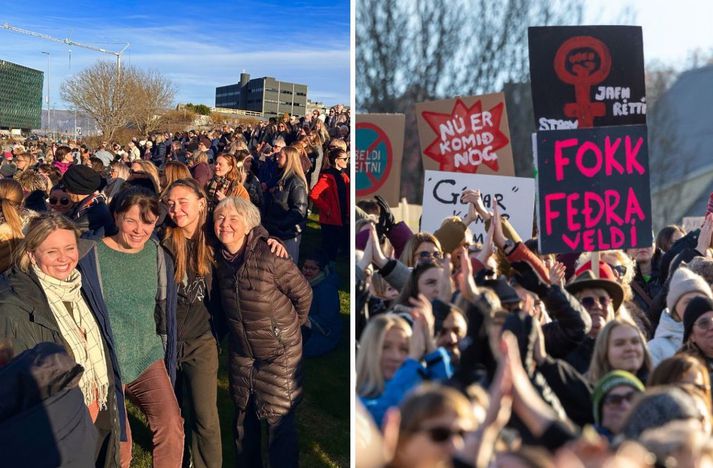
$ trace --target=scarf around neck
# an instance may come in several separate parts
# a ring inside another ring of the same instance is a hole
[[[76,362],[84,368],[84,372],[79,382],[79,386],[84,396],[84,401],[87,406],[96,401],[101,409],[106,408],[109,383],[108,372],[102,339],[97,322],[81,294],[81,273],[75,269],[66,281],[59,280],[44,273],[37,267],[33,265],[33,270],[39,281],[47,297],[50,308],[58,324],[60,333],[70,348]]]

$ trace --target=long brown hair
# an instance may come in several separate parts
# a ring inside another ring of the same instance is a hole
[[[20,214],[20,210],[23,200],[23,191],[20,183],[11,179],[0,179],[0,211],[2,215],[12,231],[13,235],[20,237],[22,236],[22,220]]]
[[[190,267],[199,276],[206,277],[210,272],[214,262],[213,251],[207,241],[206,231],[207,209],[207,198],[205,192],[195,179],[178,179],[169,185],[165,191],[164,200],[175,187],[184,187],[190,190],[200,199],[204,199],[205,205],[200,215],[198,225],[194,234],[196,249],[195,253],[189,259],[187,241],[182,229],[169,222],[165,228],[164,245],[173,253],[175,265],[175,279],[177,283],[182,283]]]

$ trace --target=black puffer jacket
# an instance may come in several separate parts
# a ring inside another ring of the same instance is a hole
[[[267,192],[264,202],[263,224],[270,234],[281,239],[291,239],[296,237],[305,229],[308,201],[306,184],[298,177],[291,175]]]
[[[230,358],[230,390],[235,403],[239,408],[246,408],[250,394],[254,394],[258,417],[274,423],[300,401],[302,392],[300,363],[302,355],[302,343],[300,326],[306,322],[312,299],[312,287],[291,260],[275,257],[267,244],[268,233],[261,227],[256,227],[248,235],[242,260],[227,260],[221,252],[216,255],[218,263],[214,280],[218,282],[222,307],[229,332]]]

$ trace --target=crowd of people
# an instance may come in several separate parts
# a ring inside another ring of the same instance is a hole
[[[231,418],[237,466],[262,466],[261,421],[268,425],[267,457],[271,466],[299,466],[295,410],[302,397],[302,358],[323,355],[338,346],[342,331],[335,260],[349,248],[349,121],[335,119],[341,112],[323,117],[272,119],[261,124],[153,135],[121,145],[107,141],[97,147],[31,138],[5,147],[0,172],[0,360],[0,451],[7,466],[129,466],[132,458],[132,429],[125,406],[128,399],[145,415],[152,438],[153,467],[223,467],[219,418]],[[233,416],[217,413],[219,352],[227,335],[229,388],[235,409]],[[323,235],[322,247],[311,252],[300,247],[309,211],[318,212]]]
[[[669,225],[657,234],[654,245],[631,249],[579,254],[541,254],[531,233],[517,233],[496,206],[486,207],[480,191],[467,188],[460,197],[470,207],[465,218],[447,217],[435,232],[413,232],[405,223],[397,221],[381,197],[357,201],[356,228],[356,390],[358,397],[356,421],[357,467],[500,466],[516,467],[639,466],[710,466],[713,462],[711,378],[713,367],[713,213],[708,212],[700,228],[687,233],[679,226]],[[469,224],[482,218],[488,231],[482,244],[473,242]]]

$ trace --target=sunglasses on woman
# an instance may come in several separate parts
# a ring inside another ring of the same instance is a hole
[[[59,199],[56,197],[50,197],[49,200],[49,204],[52,205],[57,205],[58,203],[64,206],[68,205],[70,201],[67,197],[62,197]]]
[[[601,296],[598,298],[590,296],[586,296],[581,298],[580,297],[580,302],[586,309],[590,309],[594,307],[598,303],[602,308],[606,308],[613,302],[609,296]]]
[[[462,437],[463,439],[467,432],[463,429],[459,429],[453,430],[448,427],[435,427],[431,428],[423,428],[419,431],[427,433],[432,442],[440,444],[446,442],[456,435]]]
[[[439,260],[443,258],[443,256],[441,252],[436,251],[436,252],[423,251],[418,253],[419,260],[424,260],[432,258],[437,259]]]

